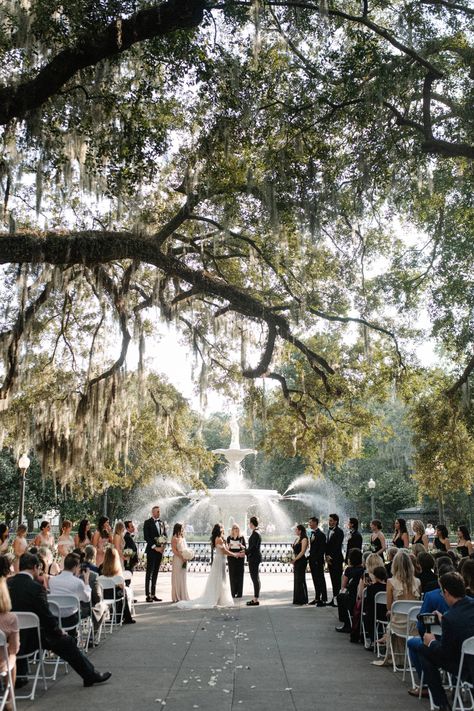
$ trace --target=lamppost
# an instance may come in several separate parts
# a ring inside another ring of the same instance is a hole
[[[368,488],[370,492],[371,502],[371,519],[374,520],[375,518],[375,507],[374,496],[374,492],[376,485],[376,483],[372,477],[368,482]]]
[[[25,485],[26,473],[30,465],[30,459],[26,453],[21,455],[21,456],[18,462],[18,466],[20,470],[21,477],[20,484],[20,500],[19,507],[18,524],[22,524],[24,516],[25,490]]]
[[[103,492],[104,490],[103,497],[103,515],[106,516],[108,515],[108,493],[109,485],[108,481],[104,481],[104,487]]]

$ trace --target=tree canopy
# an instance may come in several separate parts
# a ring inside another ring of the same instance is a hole
[[[152,2],[23,0],[0,8],[0,116],[2,151],[0,167],[4,228],[0,238],[0,263],[4,265],[2,330],[0,334],[4,365],[0,396],[6,418],[15,398],[22,397],[31,374],[49,361],[73,384],[45,405],[34,404],[33,440],[57,471],[88,460],[76,446],[81,431],[110,430],[113,410],[121,409],[128,347],[135,338],[139,345],[139,370],[144,364],[146,338],[158,316],[176,323],[201,362],[200,384],[230,388],[233,381],[276,380],[295,424],[287,427],[301,446],[313,438],[313,451],[328,437],[341,412],[347,430],[334,451],[336,459],[369,420],[360,408],[362,396],[401,382],[413,359],[420,309],[425,309],[452,365],[444,393],[459,407],[460,391],[474,368],[472,261],[474,118],[472,110],[474,65],[473,8],[467,0],[383,0],[302,2],[281,0]],[[119,352],[113,356],[114,332],[121,340]]]

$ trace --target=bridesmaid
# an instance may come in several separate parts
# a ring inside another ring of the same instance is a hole
[[[457,544],[457,550],[461,557],[467,557],[471,555],[473,551],[473,546],[469,530],[465,525],[459,525],[457,532],[458,539]]]
[[[74,547],[83,551],[87,545],[90,545],[91,543],[90,522],[86,519],[82,519],[79,524],[78,531],[74,538]]]
[[[418,543],[422,544],[425,548],[426,551],[428,551],[429,545],[429,540],[425,530],[425,526],[421,520],[414,520],[412,524],[412,528],[414,534],[411,542],[412,546]]]
[[[440,551],[447,552],[451,546],[448,531],[446,526],[442,524],[437,524],[435,532],[435,537],[433,543],[435,549]]]
[[[244,565],[245,558],[236,558],[228,557],[228,568],[231,593],[233,598],[241,598],[243,594]],[[238,524],[234,524],[231,529],[231,533],[227,538],[227,546],[233,553],[238,553],[246,550],[246,544],[245,539],[241,534]]]
[[[409,537],[405,519],[401,518],[396,518],[394,525],[394,536],[392,540],[392,545],[400,549],[409,547]]]
[[[71,534],[72,528],[72,523],[70,520],[64,519],[61,526],[61,534],[58,539],[58,553],[60,557],[61,563],[61,568],[63,568],[63,563],[64,559],[69,553],[73,551],[74,547],[74,540]]]
[[[118,521],[115,525],[113,535],[113,544],[119,555],[121,562],[123,569],[124,567],[124,554],[123,556],[124,544],[125,526],[122,521]]]
[[[27,527],[24,523],[17,526],[16,536],[13,542],[13,552],[15,557],[13,565],[15,573],[19,572],[19,560],[22,555],[26,552],[28,546],[28,542],[26,537],[27,533]]]
[[[0,554],[4,555],[8,552],[9,546],[9,530],[8,526],[4,523],[0,523]]]
[[[175,523],[172,534],[171,547],[173,553],[171,583],[172,581],[172,602],[177,602],[181,600],[189,600],[187,585],[187,578],[186,561],[182,553],[186,548],[186,542],[184,538],[183,525],[179,523]]]
[[[40,531],[33,541],[33,545],[37,547],[47,547],[54,551],[55,542],[54,537],[51,533],[51,527],[50,522],[45,520],[40,525]]]
[[[371,552],[380,554],[379,555],[383,558],[384,551],[386,550],[386,540],[382,531],[382,524],[380,520],[374,518],[370,524],[371,533],[370,542],[370,548]]]
[[[102,566],[104,559],[106,546],[112,545],[112,535],[109,518],[106,516],[101,516],[98,521],[98,526],[92,538],[92,544],[96,549],[96,563],[99,568]]]
[[[308,595],[306,583],[306,576],[307,560],[305,555],[308,545],[308,539],[305,526],[299,523],[295,529],[297,537],[292,545],[295,557],[292,562],[294,566],[294,581],[293,604],[298,605],[303,605],[308,603]]]

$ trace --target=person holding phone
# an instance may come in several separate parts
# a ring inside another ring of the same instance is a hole
[[[60,574],[53,576],[49,579],[49,586],[51,595],[73,595],[77,597],[81,603],[90,603],[92,591],[89,582],[89,569],[81,570],[81,560],[79,555],[75,553],[68,553],[64,560],[64,569]],[[79,610],[72,608],[62,608],[62,626],[67,627],[74,625],[78,622],[78,616]],[[78,576],[82,575],[82,579]]]

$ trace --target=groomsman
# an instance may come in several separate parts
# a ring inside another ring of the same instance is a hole
[[[324,572],[324,560],[326,548],[326,537],[323,531],[319,527],[319,519],[312,516],[309,520],[309,526],[311,529],[310,540],[309,565],[315,590],[315,599],[308,604],[323,607],[327,604],[327,590]]]
[[[156,582],[164,550],[164,545],[158,545],[156,539],[160,536],[166,536],[166,530],[164,522],[160,518],[160,506],[153,506],[151,513],[151,517],[144,522],[143,532],[146,543],[146,555],[147,559],[145,581],[146,602],[152,602],[154,601],[161,602],[162,600],[156,597]]]
[[[245,553],[246,553],[249,569],[250,576],[253,584],[254,591],[254,595],[253,599],[247,602],[247,606],[258,606],[261,586],[259,574],[259,566],[262,560],[261,551],[261,537],[258,528],[258,519],[254,516],[252,516],[249,521],[249,526],[252,532],[248,540],[248,544]]]
[[[126,570],[133,571],[138,562],[138,549],[133,536],[135,529],[133,521],[129,520],[125,520],[124,523],[126,531],[124,535],[124,550],[128,549],[133,551],[133,555],[125,560],[124,566]]]
[[[335,599],[339,592],[341,587],[342,574],[344,557],[342,551],[344,535],[343,531],[339,526],[339,516],[336,514],[330,514],[328,519],[329,527],[326,546],[326,560],[331,580],[333,594],[333,598],[330,605],[336,607]]]
[[[348,519],[349,537],[347,541],[346,550],[346,554],[345,559],[346,565],[349,561],[349,553],[351,549],[356,549],[363,550],[363,536],[359,533],[358,528],[359,523],[357,518],[353,517]]]

